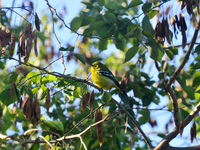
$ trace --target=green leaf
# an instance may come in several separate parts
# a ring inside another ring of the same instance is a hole
[[[93,23],[89,26],[89,27],[84,30],[84,34],[90,34],[90,33],[104,25],[106,22],[104,21],[97,21]]]
[[[7,122],[11,122],[11,116],[9,110],[11,109],[8,107],[4,107],[3,111],[2,112],[2,119]]]
[[[105,91],[104,91],[102,96],[101,99],[106,103],[110,101],[112,97],[111,94]]]
[[[85,26],[90,24],[94,22],[95,20],[95,18],[91,16],[84,16],[84,17],[81,23],[81,26]]]
[[[63,123],[59,121],[55,120],[54,119],[53,124],[54,124],[56,129],[60,131],[64,131]]]
[[[178,48],[176,46],[175,48],[171,48],[170,50],[174,55],[178,55]]]
[[[193,69],[200,69],[200,62],[197,62],[193,67]]]
[[[187,93],[191,100],[196,99],[194,97],[195,89],[190,86],[184,86],[182,87],[185,92]]]
[[[156,14],[157,16],[158,11],[159,10],[153,10],[148,13],[149,19],[152,19]]]
[[[29,95],[29,97],[33,98],[33,93],[31,87],[25,85],[21,87],[23,88],[21,89],[25,92],[22,93],[27,94]]]
[[[195,59],[196,61],[200,60],[200,55],[198,55]]]
[[[140,0],[132,0],[128,7],[126,8],[129,8],[137,6],[141,4],[142,4],[144,3]]]
[[[29,150],[34,150],[41,149],[39,147],[39,143],[34,143]]]
[[[194,87],[198,87],[200,84],[200,76],[195,78],[194,78],[192,87],[193,86]]]
[[[149,106],[150,104],[153,100],[153,96],[149,95],[144,95],[142,98],[143,107],[144,106]]]
[[[55,127],[52,121],[45,121],[45,125],[46,123],[49,127],[54,128]]]
[[[195,91],[194,95],[197,103],[198,102],[199,102],[200,95],[199,91],[200,89],[200,85]]]
[[[124,63],[125,63],[130,60],[134,57],[138,50],[138,47],[134,46],[130,48],[129,48],[127,52],[126,53]]]
[[[74,18],[73,18],[72,22],[71,20],[70,26],[73,30],[77,31],[81,25],[82,23],[83,18],[81,17],[76,17]]]
[[[75,57],[84,64],[85,64],[86,60],[85,57],[81,54],[74,54]]]
[[[167,55],[170,60],[173,60],[173,53],[169,50],[167,50],[165,51]]]
[[[115,2],[114,1],[110,1],[104,6],[108,9],[113,9],[114,11],[115,7]]]
[[[154,31],[151,24],[149,20],[149,17],[147,15],[143,18],[142,23],[142,27],[144,32],[150,37],[152,37],[154,32]]]
[[[64,48],[65,47],[60,47],[59,50],[62,51],[69,51],[73,52],[75,47],[71,46],[70,47]]]
[[[98,38],[105,38],[106,37],[108,32],[107,33],[107,29],[106,25],[104,25],[102,26],[95,30],[95,31],[97,35],[98,36],[100,37]]]
[[[94,22],[93,24],[91,24],[90,28],[91,30],[95,30],[104,25],[105,23],[105,21],[98,21]]]
[[[39,83],[41,79],[41,76],[36,72],[29,72],[27,76],[26,75],[26,80],[31,81],[34,83]]]
[[[57,81],[57,77],[52,75],[44,75],[46,76],[42,77],[42,82],[46,82],[47,83],[55,81]]]
[[[104,16],[103,15],[103,20],[104,18],[105,22],[110,23],[116,23],[117,21],[117,20],[116,16],[112,13],[106,12]]]
[[[152,3],[146,2],[148,3],[143,4],[142,9],[143,12],[149,11],[151,9]]]
[[[125,136],[125,131],[126,130],[122,129],[121,128],[120,133],[116,133],[117,138],[122,142],[124,142],[126,134]]]
[[[156,40],[152,39],[149,39],[151,40],[145,43],[148,45],[149,45],[148,48],[149,55],[151,58],[160,62],[164,54],[163,50],[162,49],[158,43],[154,41]]]
[[[101,53],[102,51],[107,49],[108,41],[106,40],[107,41],[102,41],[100,40],[98,44],[98,48],[100,51]]]
[[[4,63],[0,61],[0,69],[4,69],[5,65]]]
[[[139,119],[139,123],[140,125],[144,124],[148,122],[150,118],[150,114],[149,110],[139,110],[138,113],[142,115]]]
[[[197,53],[199,56],[200,52],[200,43],[199,45],[195,47],[195,51],[192,53]]]
[[[3,104],[7,106],[15,102],[16,101],[17,101],[16,91],[15,93],[14,91],[14,95],[12,99],[10,97],[10,89],[5,89],[7,90],[2,91],[0,95],[0,100]]]
[[[122,39],[120,40],[115,40],[115,44],[117,48],[118,49],[124,51],[126,47],[126,40]]]

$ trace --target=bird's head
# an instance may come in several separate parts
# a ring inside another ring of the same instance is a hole
[[[100,70],[104,65],[98,61],[97,61],[92,64],[91,65],[92,69],[96,70]]]

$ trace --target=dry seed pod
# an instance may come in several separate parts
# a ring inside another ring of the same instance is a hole
[[[98,128],[97,133],[97,134],[100,146],[101,147],[103,143],[103,126],[101,122],[100,124],[102,125]]]
[[[49,90],[48,90],[46,98],[46,106],[47,114],[49,112],[50,104],[50,94]]]
[[[25,39],[29,38],[31,36],[32,30],[32,24],[30,23],[25,27],[24,36],[25,34]]]
[[[26,118],[31,119],[33,115],[32,114],[32,110],[31,112],[32,108],[32,100],[29,96],[24,106],[23,111],[23,112],[26,117]]]
[[[185,0],[183,0],[181,4],[181,10],[183,10],[186,5]]]
[[[177,26],[177,27],[180,31],[182,30],[178,27],[180,27],[177,15],[175,12],[174,21]]]
[[[35,17],[35,25],[37,30],[40,31],[40,23],[39,18],[36,12]]]
[[[14,95],[15,85],[14,80],[12,80],[10,91],[10,98],[12,99]]]
[[[179,131],[181,138],[182,136],[183,130],[185,126],[185,123],[183,118],[182,121],[180,125]]]
[[[37,125],[39,120],[40,120],[40,106],[38,100],[37,102],[34,113],[34,121],[35,125]]]
[[[184,16],[183,12],[181,15],[180,13],[180,24],[179,25],[181,26],[182,38],[182,48],[184,49],[186,45],[187,40],[185,30],[186,32],[187,28],[184,17]]]
[[[84,112],[90,97],[90,93],[88,92],[86,93],[85,93],[82,99],[82,112]]]
[[[37,35],[35,33],[34,40],[34,48],[35,56],[38,57],[37,46]]]
[[[164,26],[164,30],[165,32],[164,31],[165,35],[166,38],[168,43],[171,44],[169,34],[170,31],[169,30],[168,22],[167,18],[165,19],[164,20],[164,16],[162,22]]]
[[[14,53],[15,44],[15,40],[14,33],[12,33],[11,38],[11,46],[10,50],[11,48],[10,53],[10,57],[12,57]]]
[[[13,111],[13,114],[16,114],[17,106],[15,102],[14,104],[13,109],[12,113]]]
[[[155,59],[155,62],[154,60],[156,68],[159,72],[160,70],[160,69],[158,65],[158,63]]]
[[[21,54],[22,57],[26,55],[25,46],[26,48],[25,43],[25,35],[23,34],[21,38],[20,50]]]
[[[95,97],[94,90],[93,90],[90,96],[90,99],[89,108],[91,112],[93,110],[94,100]]]
[[[155,36],[159,43],[161,43],[163,45],[165,40],[164,37],[165,36],[163,24],[159,22],[158,22],[155,29]]]
[[[152,117],[149,119],[149,123],[153,129],[154,126],[157,126],[157,124],[156,120]]]
[[[192,128],[193,127],[194,134],[194,138],[196,138],[196,125],[194,120],[193,124]]]

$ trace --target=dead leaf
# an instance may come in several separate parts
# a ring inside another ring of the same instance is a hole
[[[10,91],[10,98],[12,99],[14,95],[15,85],[14,80],[12,80]]]
[[[165,36],[167,40],[168,43],[171,44],[170,37],[169,36],[169,31],[170,33],[169,28],[167,17],[166,18],[165,20],[163,16],[162,24],[163,22]]]
[[[93,110],[94,100],[95,97],[94,90],[93,90],[90,96],[90,101],[89,106],[91,112]]]
[[[48,90],[46,98],[46,107],[47,113],[49,113],[50,103],[50,94],[49,90]]]
[[[37,30],[40,31],[40,23],[39,18],[36,12],[35,17],[35,25]]]

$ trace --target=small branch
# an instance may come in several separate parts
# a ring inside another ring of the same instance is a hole
[[[179,108],[178,107],[177,99],[171,87],[168,87],[170,88],[165,90],[167,91],[169,96],[170,96],[173,106],[174,111],[173,115],[174,113],[174,118],[175,124],[178,130],[179,130],[180,124],[178,112]]]
[[[44,138],[44,137],[40,135],[38,138],[42,138],[47,144],[49,144],[49,146],[54,150],[55,150],[53,146],[52,147],[51,142],[50,144],[49,141]]]

